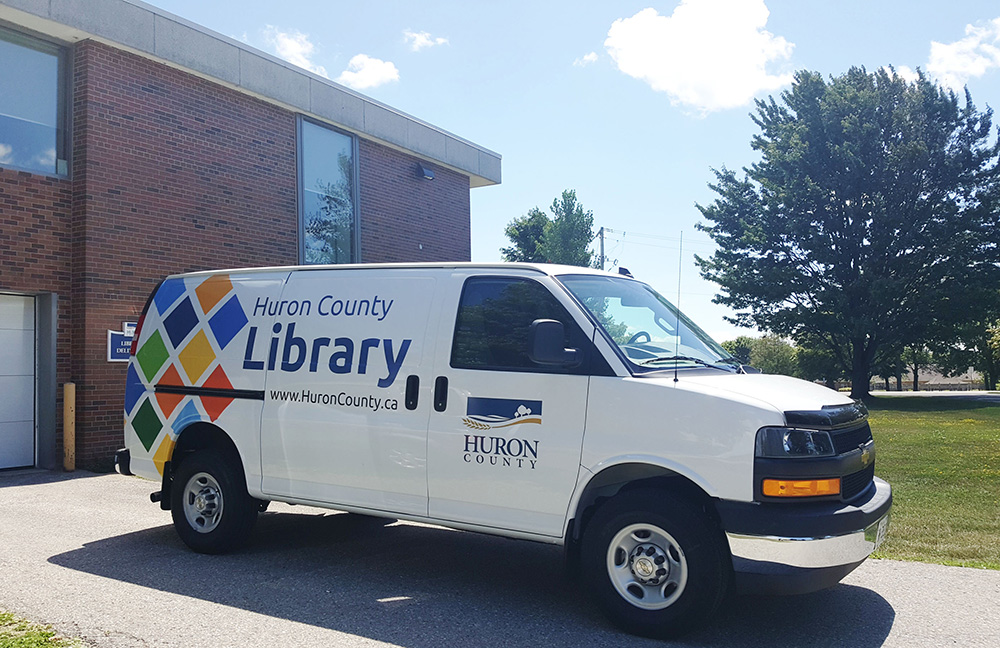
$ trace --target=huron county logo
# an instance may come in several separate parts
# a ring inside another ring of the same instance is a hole
[[[540,424],[542,420],[542,401],[513,399],[485,398],[469,397],[467,408],[467,415],[463,418],[463,422],[467,427],[477,430],[487,430],[503,428],[529,423]]]

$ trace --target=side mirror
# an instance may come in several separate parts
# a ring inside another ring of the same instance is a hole
[[[740,372],[744,374],[758,374],[762,373],[760,369],[751,366],[747,364],[740,364]]]
[[[571,366],[579,363],[581,354],[578,349],[564,348],[565,330],[564,326],[560,321],[545,319],[539,319],[532,322],[529,329],[530,359],[537,364],[561,366]]]

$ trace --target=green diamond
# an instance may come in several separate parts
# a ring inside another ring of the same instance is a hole
[[[160,369],[169,358],[169,353],[164,343],[159,331],[156,331],[136,353],[136,357],[145,377],[147,381],[151,382]]]
[[[159,418],[149,400],[147,399],[142,404],[132,420],[132,426],[143,445],[148,452],[156,439],[163,426]]]

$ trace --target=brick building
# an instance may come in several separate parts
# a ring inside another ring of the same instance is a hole
[[[151,289],[165,274],[211,268],[317,263],[470,260],[470,189],[500,182],[500,156],[313,74],[141,2],[130,0],[0,0],[0,395],[0,467],[57,466],[61,456],[61,384],[76,383],[77,462],[84,467],[107,467],[122,440],[124,363],[109,361],[109,334],[136,320]]]

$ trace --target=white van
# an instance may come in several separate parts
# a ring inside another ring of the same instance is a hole
[[[162,482],[153,499],[170,511],[181,539],[195,551],[217,554],[245,543],[259,513],[272,500],[415,521],[566,546],[568,556],[610,618],[633,634],[673,636],[712,616],[733,581],[762,591],[803,592],[832,586],[862,562],[884,539],[891,502],[890,485],[874,477],[874,447],[864,406],[821,386],[783,376],[763,375],[742,366],[648,285],[631,278],[577,267],[518,264],[420,264],[292,267],[201,272],[167,277],[150,296],[136,331],[125,392],[125,448],[116,456],[119,470]]]

